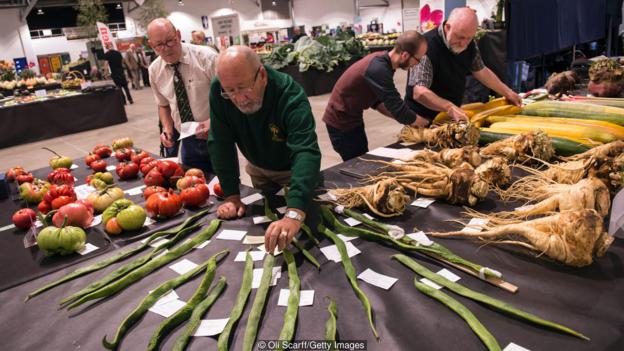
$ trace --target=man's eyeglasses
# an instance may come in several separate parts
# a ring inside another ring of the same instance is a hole
[[[260,67],[259,66],[255,74],[254,79],[250,86],[251,87],[236,89],[227,92],[222,89],[220,95],[225,99],[231,99],[236,96],[246,95],[250,94],[255,86],[260,69]]]
[[[413,58],[416,62],[416,64],[420,64],[421,60],[415,56],[415,54],[411,55],[410,54],[410,58]]]
[[[157,50],[162,50],[166,47],[172,48],[176,43],[177,41],[177,37],[174,37],[176,38],[166,40],[165,42],[160,42],[162,43],[155,44],[153,48]]]

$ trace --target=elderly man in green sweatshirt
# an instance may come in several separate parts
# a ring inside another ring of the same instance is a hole
[[[258,55],[246,46],[231,46],[219,56],[216,68],[217,79],[213,80],[210,91],[211,121],[208,145],[214,170],[219,178],[225,197],[224,203],[219,206],[217,213],[219,218],[228,219],[243,217],[246,207],[241,201],[239,190],[239,170],[236,145],[248,161],[246,169],[254,186],[269,194],[288,184],[287,209],[283,218],[270,224],[265,233],[265,247],[269,253],[277,246],[280,250],[287,246],[299,231],[319,178],[321,153],[318,146],[314,119],[309,102],[302,88],[288,75],[262,65]]]

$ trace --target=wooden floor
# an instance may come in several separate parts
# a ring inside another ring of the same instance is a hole
[[[123,137],[131,137],[136,145],[158,155],[159,148],[158,119],[155,101],[149,88],[131,91],[135,103],[126,107],[129,122],[109,127],[83,132],[23,145],[0,149],[0,170],[5,171],[12,166],[22,166],[29,170],[40,168],[48,166],[48,160],[52,155],[41,147],[48,147],[56,151],[60,154],[76,158],[85,157],[95,144],[110,144],[113,139]],[[375,111],[370,109],[364,112],[364,117],[370,149],[385,145],[395,141],[401,125]],[[315,119],[317,133],[322,154],[322,170],[341,162],[339,155],[333,150],[329,140],[325,125],[321,120],[330,94],[309,97]],[[395,83],[399,92],[403,95],[407,76],[406,71],[398,70],[395,74]],[[241,170],[241,181],[245,184],[250,185],[248,176]],[[241,163],[246,162],[243,157],[239,157]],[[8,132],[3,130],[0,134]]]

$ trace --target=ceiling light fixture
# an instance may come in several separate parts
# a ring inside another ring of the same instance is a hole
[[[276,1],[272,1],[272,6],[276,6]]]
[[[44,13],[44,12],[40,7],[37,11],[37,15],[43,15]]]
[[[182,0],[178,0],[178,6],[184,6],[184,2]]]
[[[116,5],[116,9],[118,10],[122,10],[123,8],[122,9],[122,5],[123,4],[119,3]]]

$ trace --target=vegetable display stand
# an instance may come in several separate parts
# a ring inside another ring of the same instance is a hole
[[[291,75],[295,81],[302,86],[307,96],[315,96],[330,93],[337,81],[350,65],[358,60],[352,60],[345,63],[341,63],[330,72],[319,71],[319,70],[312,68],[304,72],[299,72],[299,65],[290,65],[282,68],[278,71]]]

